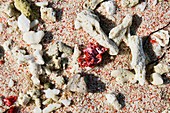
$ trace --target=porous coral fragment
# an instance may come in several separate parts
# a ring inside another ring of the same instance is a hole
[[[128,30],[130,27],[132,23],[132,16],[130,15],[126,15],[122,22],[122,23],[115,27],[111,29],[110,33],[109,34],[109,38],[113,40],[117,45],[118,46],[119,46],[123,39],[127,37],[126,34],[128,31]]]
[[[102,46],[106,48],[108,48],[110,56],[111,55],[117,55],[119,50],[116,44],[111,40],[110,40],[100,27],[98,15],[97,17],[95,14],[93,14],[91,10],[84,10],[78,14],[74,24],[76,29],[80,29],[81,28],[85,31],[91,36]]]
[[[145,54],[143,50],[142,39],[139,37],[135,35],[133,36],[128,36],[128,46],[130,47],[132,55],[132,59],[131,64],[132,67],[135,71],[135,79],[138,80],[140,85],[144,85],[145,81],[146,70],[144,69],[146,68],[145,59],[146,59]]]

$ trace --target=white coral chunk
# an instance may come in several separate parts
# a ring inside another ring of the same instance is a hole
[[[51,44],[48,49],[47,53],[49,56],[53,56],[54,55],[58,56],[59,52],[58,51],[58,46],[55,42],[54,44]]]
[[[121,84],[125,83],[129,81],[131,83],[135,83],[136,82],[135,75],[131,72],[127,70],[123,69],[117,69],[119,70],[114,70],[111,72],[111,76],[115,77],[117,82]]]
[[[36,59],[35,62],[38,64],[43,65],[45,63],[42,56],[43,54],[43,52],[39,50],[37,50],[33,53]]]
[[[89,10],[84,10],[78,14],[77,13],[77,17],[74,24],[75,24],[75,28],[78,29],[82,28],[85,31],[91,36],[101,45],[104,47],[109,49],[109,54],[112,55],[117,55],[119,50],[118,49],[117,45],[111,40],[108,38],[101,28],[99,22],[99,18]]]
[[[65,99],[61,100],[60,101],[63,105],[67,107],[71,104],[71,100]]]
[[[48,5],[48,1],[44,1],[42,2],[36,2],[35,5],[41,7],[47,6]]]
[[[162,74],[170,72],[170,67],[167,67],[169,66],[163,63],[160,63],[155,66],[154,67],[154,71],[157,73],[161,74],[162,76]]]
[[[35,107],[33,111],[33,113],[42,113],[42,111],[40,107]]]
[[[12,38],[8,39],[8,40],[4,42],[3,47],[5,51],[10,51],[11,49],[11,47],[10,47],[12,44]]]
[[[3,33],[4,27],[3,23],[0,23],[0,34],[2,31]]]
[[[105,0],[88,0],[84,2],[83,7],[85,9],[90,9],[94,10],[97,6],[99,4],[103,1]]]
[[[38,50],[42,50],[42,45],[40,44],[32,44],[30,47],[33,49]]]
[[[23,14],[21,14],[18,18],[18,25],[19,29],[23,32],[28,32],[30,29],[30,20]]]
[[[26,94],[20,93],[18,99],[18,103],[23,106],[23,105],[27,105],[29,102],[31,98]]]
[[[13,87],[14,86],[14,82],[13,79],[10,79],[8,85],[8,87]]]
[[[56,14],[53,10],[52,8],[42,7],[40,8],[41,18],[44,20],[54,22],[56,21]]]
[[[28,44],[38,44],[44,36],[44,32],[42,31],[35,32],[33,31],[28,31],[30,32],[25,32],[23,35],[23,40]]]
[[[152,48],[154,52],[157,57],[159,56],[159,57],[163,55],[163,50],[159,44],[157,43],[153,43],[152,46]]]
[[[150,82],[154,85],[159,85],[163,84],[163,80],[160,74],[156,73],[154,73],[150,76],[152,77],[152,82]]]
[[[132,7],[138,4],[139,2],[139,0],[121,0],[121,6],[124,7]]]
[[[56,89],[49,89],[49,88],[46,90],[44,90],[45,94],[45,97],[48,98],[53,98],[60,93],[60,90]]]
[[[146,58],[144,53],[142,43],[142,39],[137,36],[129,36],[128,39],[128,46],[130,47],[132,56],[132,60],[131,65],[134,70],[135,70],[135,79],[138,80],[140,85],[144,85],[145,81],[146,69],[145,71],[146,66],[145,61]]]
[[[107,14],[111,16],[116,13],[116,6],[114,1],[112,0],[108,0],[110,1],[106,1],[101,4],[106,10]]]
[[[109,38],[113,40],[117,45],[118,47],[120,45],[121,41],[125,38],[127,37],[125,35],[126,33],[130,27],[132,23],[132,16],[130,15],[126,15],[126,16],[123,20],[121,24],[117,26],[112,29],[111,30],[109,34]]]
[[[157,32],[155,32],[155,33],[151,35],[151,39],[156,40],[158,43],[159,44],[164,47],[165,46],[169,44],[169,40],[170,36],[168,32],[169,31],[161,30]]]
[[[40,85],[39,75],[32,75],[31,79],[34,85]]]
[[[116,110],[120,110],[122,106],[121,107],[121,103],[120,105],[119,103],[115,95],[116,94],[111,93],[113,94],[105,94],[105,96],[107,100],[107,102],[113,106]]]
[[[62,86],[65,82],[63,77],[61,76],[56,76],[58,77],[53,77],[52,80],[54,80],[56,86]]]
[[[81,51],[79,49],[77,43],[74,48],[74,53],[73,53],[71,65],[72,65],[71,73],[77,73],[79,68],[78,59],[81,54]]]
[[[29,70],[32,75],[38,75],[39,67],[40,66],[33,61],[29,61]]]
[[[52,111],[60,108],[61,106],[61,104],[55,103],[51,104],[48,105],[48,106],[43,109],[43,113],[48,113],[52,112]]]

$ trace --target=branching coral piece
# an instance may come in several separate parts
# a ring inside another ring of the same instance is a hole
[[[128,30],[128,27],[129,29],[132,23],[132,16],[130,15],[126,15],[126,16],[123,20],[121,24],[115,27],[111,30],[109,34],[109,38],[113,40],[117,45],[118,46],[119,46],[121,42],[125,37],[126,39],[126,35],[125,35]]]
[[[145,59],[145,55],[143,49],[142,43],[142,39],[137,36],[129,36],[128,39],[128,44],[131,50],[132,56],[132,60],[131,65],[133,69],[134,67],[135,73],[135,79],[138,80],[140,85],[144,85],[145,81],[145,76],[146,72],[145,67],[146,69]]]
[[[109,49],[109,54],[112,55],[117,55],[119,50],[118,49],[117,45],[111,40],[108,38],[101,28],[99,22],[99,18],[89,10],[84,10],[78,14],[76,19],[75,22],[75,28],[78,29],[82,28],[85,31],[91,36],[101,45],[104,47]]]

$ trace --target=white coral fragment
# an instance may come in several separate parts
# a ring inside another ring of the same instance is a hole
[[[170,36],[168,32],[169,31],[161,30],[157,32],[155,32],[155,33],[151,35],[151,39],[157,41],[155,42],[159,42],[157,43],[163,47],[169,44],[169,40]]]
[[[70,70],[71,72],[72,73],[77,73],[79,68],[78,59],[81,54],[81,50],[80,52],[78,45],[76,44],[74,48],[74,52],[72,58],[72,63],[71,61],[72,69]]]
[[[50,45],[48,49],[47,54],[50,56],[54,56],[52,55],[58,56],[59,52],[58,49],[58,45],[55,43],[54,43]]]
[[[139,2],[139,0],[121,0],[121,6],[124,7],[132,7],[138,4]]]
[[[129,81],[131,83],[135,83],[136,82],[135,75],[131,72],[127,70],[123,69],[117,69],[119,70],[114,70],[111,72],[111,76],[115,77],[117,82],[121,84],[125,83]]]
[[[37,75],[32,75],[31,79],[34,85],[40,85],[40,83],[39,76]]]
[[[63,105],[67,107],[71,104],[71,100],[65,99],[61,100],[60,101]]]
[[[13,87],[14,86],[14,82],[13,79],[10,79],[8,85],[8,87]]]
[[[30,97],[26,94],[20,93],[18,99],[18,103],[23,106],[27,105],[29,102],[31,98],[32,97]]]
[[[55,103],[51,104],[48,105],[48,106],[43,109],[43,113],[49,113],[53,111],[54,110],[56,110],[60,108],[61,106],[61,104]]]
[[[40,9],[41,17],[43,20],[48,21],[55,22],[56,20],[56,16],[55,18],[56,14],[53,10],[52,8],[42,7]]]
[[[108,38],[101,28],[99,22],[99,18],[89,10],[84,10],[78,14],[77,13],[77,17],[74,24],[75,24],[75,28],[78,29],[82,28],[85,31],[92,37],[102,46],[109,49],[109,54],[112,55],[117,55],[119,50],[118,49],[117,45],[111,40]]]
[[[18,25],[19,29],[23,32],[28,32],[30,29],[30,20],[23,14],[21,14],[18,18]]]
[[[60,93],[60,90],[56,89],[49,89],[49,88],[46,90],[44,90],[45,96],[47,98],[56,98],[54,97]]]
[[[12,42],[12,38],[9,38],[8,40],[4,42],[3,47],[5,51],[10,51],[11,49]]]
[[[43,54],[43,52],[39,50],[36,50],[36,52],[35,50],[33,54],[36,60],[34,61],[38,64],[43,65],[45,63],[42,56]]]
[[[150,82],[154,85],[159,85],[163,84],[163,80],[160,74],[156,73],[154,73],[150,76],[152,77],[152,82]]]
[[[143,2],[139,4],[138,3],[137,7],[142,13],[145,9],[147,5],[147,2]]]
[[[40,107],[36,107],[33,109],[33,113],[42,113],[42,111]]]
[[[84,82],[84,77],[80,77],[82,76],[79,74],[74,75],[72,78],[71,77],[67,85],[68,90],[73,91],[71,92],[85,93],[87,92],[87,86],[85,80]]]
[[[97,6],[99,4],[105,0],[88,0],[84,2],[83,7],[85,9],[90,9],[94,10]]]
[[[42,50],[42,45],[40,44],[31,44],[31,46],[30,47],[35,50]]]
[[[107,100],[108,103],[113,106],[116,110],[120,110],[122,106],[121,107],[121,103],[120,105],[117,99],[115,94],[111,93],[112,94],[105,94],[105,96]]]
[[[112,0],[108,0],[110,1],[106,1],[101,4],[101,7],[102,5],[105,9],[108,15],[112,16],[112,15],[116,13],[116,6],[114,1]]]
[[[53,77],[52,80],[54,80],[56,86],[62,86],[65,82],[64,78],[61,76],[56,76],[58,77]]]
[[[23,35],[23,40],[28,44],[36,44],[40,43],[41,40],[44,36],[44,32],[42,31],[34,32],[36,31],[28,31],[30,32],[25,32]]]
[[[134,70],[135,70],[135,79],[138,80],[140,85],[144,85],[145,81],[146,69],[145,71],[146,66],[145,61],[146,58],[143,50],[142,39],[137,36],[129,36],[128,39],[128,46],[129,46],[131,50],[132,58],[131,65]]]
[[[152,48],[156,56],[159,57],[163,55],[163,50],[159,44],[157,43],[153,43],[152,46]]]
[[[47,6],[48,5],[48,1],[44,1],[42,2],[36,2],[35,5],[41,7]]]
[[[109,34],[109,38],[113,40],[117,45],[118,47],[120,45],[121,41],[125,38],[127,37],[125,35],[126,33],[130,27],[132,23],[132,16],[130,15],[125,15],[127,16],[123,19],[122,23],[115,27],[111,29],[111,30]]]
[[[2,31],[3,33],[4,27],[3,23],[0,23],[0,34]]]
[[[167,67],[169,66],[163,63],[160,63],[155,66],[154,67],[154,71],[157,73],[161,74],[162,76],[162,74],[170,72],[170,67]]]

